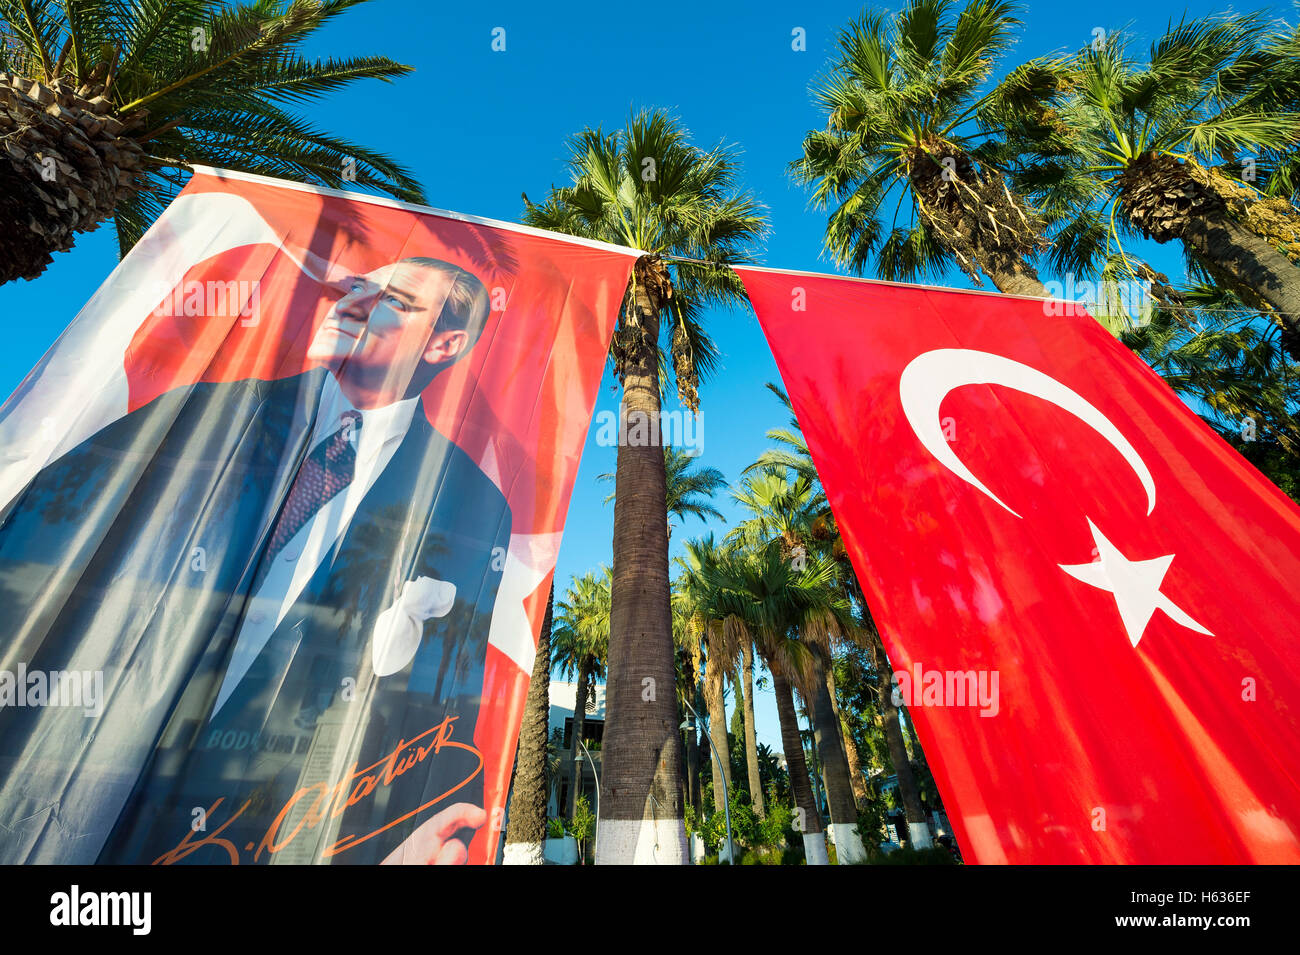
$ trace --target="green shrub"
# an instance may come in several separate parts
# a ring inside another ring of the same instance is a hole
[[[575,802],[573,823],[571,832],[578,844],[580,859],[585,857],[585,852],[588,842],[594,833],[596,825],[596,816],[592,811],[589,803],[584,795],[579,795]]]
[[[766,818],[758,822],[758,842],[765,846],[777,848],[785,844],[794,844],[796,835],[793,828],[793,811],[791,807],[782,803],[768,804]]]
[[[547,838],[559,839],[564,837],[565,833],[564,821],[560,818],[556,817],[552,817],[547,819]]]
[[[770,849],[750,850],[739,853],[739,865],[771,866],[792,865],[801,865],[804,861],[803,851],[788,847],[782,850]],[[726,865],[730,863],[719,860],[718,854],[711,854],[704,857],[702,864],[707,865]]]
[[[948,850],[938,846],[923,849],[901,848],[887,854],[882,853],[876,858],[869,860],[862,864],[873,865],[955,865],[956,862]]]

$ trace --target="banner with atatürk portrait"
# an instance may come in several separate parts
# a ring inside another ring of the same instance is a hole
[[[563,523],[610,338],[635,252],[504,224],[218,170],[200,170],[0,410],[0,588],[7,622],[0,644],[0,863],[477,863],[494,861],[526,687]]]

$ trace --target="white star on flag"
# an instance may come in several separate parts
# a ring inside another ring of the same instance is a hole
[[[506,655],[526,673],[531,673],[536,650],[534,631],[524,607],[524,600],[534,592],[555,564],[562,533],[531,534],[512,534],[490,626],[488,642]]]
[[[1156,609],[1161,610],[1180,625],[1212,637],[1212,632],[1202,626],[1161,592],[1160,586],[1174,558],[1173,554],[1145,560],[1130,560],[1115,547],[1089,519],[1089,524],[1100,559],[1088,564],[1058,566],[1071,576],[1094,587],[1108,591],[1114,595],[1121,618],[1132,645],[1136,647]]]

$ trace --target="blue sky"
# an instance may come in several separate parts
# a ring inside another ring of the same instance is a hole
[[[565,183],[565,140],[585,126],[620,127],[632,109],[662,106],[676,112],[701,146],[724,140],[739,146],[744,182],[769,211],[772,230],[759,261],[783,268],[836,272],[819,252],[825,216],[808,209],[805,191],[790,183],[785,171],[807,130],[823,124],[807,93],[810,83],[826,66],[837,30],[864,8],[857,2],[778,3],[762,0],[723,4],[662,0],[650,6],[570,0],[560,4],[508,3],[431,4],[378,0],[343,15],[307,48],[319,56],[384,54],[415,67],[416,72],[391,84],[368,82],[329,98],[304,113],[312,123],[391,154],[414,170],[434,207],[518,222],[523,191],[538,201],[552,184]],[[720,371],[701,387],[704,461],[733,479],[767,447],[764,431],[785,423],[786,415],[762,384],[780,379],[751,311],[709,315],[709,326],[723,354]],[[110,227],[85,235],[37,280],[0,286],[0,314],[6,315],[7,344],[0,356],[0,392],[9,395],[117,263],[116,244]],[[1135,4],[1110,0],[1068,5],[1040,0],[1023,9],[1024,29],[1008,63],[1090,43],[1094,29],[1128,27],[1146,39],[1160,34],[1169,21],[1224,11],[1223,2]],[[614,449],[595,446],[593,429],[583,456],[557,570],[557,584],[611,560],[612,508],[601,503],[609,488],[594,477],[614,467]],[[758,738],[779,750],[779,732],[771,689],[758,696]],[[1183,275],[1179,256],[1162,248],[1151,260],[1175,278]],[[607,372],[596,410],[617,407],[615,384]],[[674,547],[705,529],[694,521],[674,532]],[[506,50],[494,53],[490,45],[494,27],[505,28]],[[792,50],[792,30],[805,30],[806,51]],[[953,273],[943,284],[970,288],[966,277]],[[732,520],[736,511],[724,498],[718,506]]]

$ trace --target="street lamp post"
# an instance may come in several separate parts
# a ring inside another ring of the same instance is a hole
[[[595,828],[593,834],[593,854],[598,844],[599,822],[600,781],[596,765],[587,748],[580,738],[576,741],[591,765],[596,786],[595,790],[596,794],[594,811],[595,815]],[[581,762],[576,760],[578,769],[580,774]]]
[[[724,815],[727,831],[727,840],[730,865],[735,865],[736,861],[729,809],[729,794],[725,790],[724,786],[723,800],[724,804]],[[708,728],[706,726],[705,731],[713,757],[719,767],[719,778],[725,781],[726,774]],[[699,717],[689,702],[683,698],[683,702],[694,718],[698,721]],[[684,721],[679,728],[684,729],[689,727],[689,721]]]

